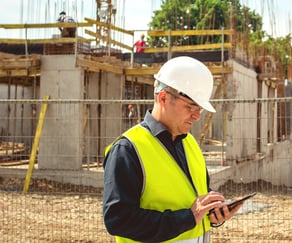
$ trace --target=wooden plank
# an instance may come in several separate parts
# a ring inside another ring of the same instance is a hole
[[[129,76],[139,76],[148,75],[152,75],[158,72],[159,71],[159,67],[152,67],[144,68],[140,67],[142,68],[126,68],[125,70],[125,74]]]
[[[117,59],[114,57],[101,57],[92,59],[88,59],[80,57],[77,57],[77,62],[76,60],[77,65],[87,70],[97,72],[100,70],[111,72],[118,74],[124,74],[128,76],[135,76],[152,75],[158,72],[159,68],[158,66],[154,67],[137,67],[132,68],[128,62],[122,62],[121,60]]]
[[[135,75],[135,81],[131,80],[133,76],[130,76],[126,77],[126,80],[129,82],[136,82],[140,84],[145,84],[153,86],[154,82],[154,80],[153,75],[147,75],[147,76],[145,75],[141,76],[137,75],[136,77]]]
[[[21,29],[40,28],[51,28],[68,27],[73,27],[71,28],[78,27],[91,27],[92,25],[92,23],[86,22],[66,23],[62,22],[63,23],[47,23],[29,24],[0,24],[0,28],[9,29]]]
[[[63,38],[37,39],[26,39],[28,40],[22,39],[16,39],[4,38],[0,38],[0,43],[11,44],[24,44],[22,45],[29,44],[47,44],[66,43],[76,43],[76,38]],[[95,39],[87,39],[78,37],[77,42],[88,42],[95,41]]]
[[[108,29],[114,30],[120,32],[133,36],[134,36],[134,31],[128,30],[126,30],[122,28],[112,25],[95,20],[89,18],[85,18],[86,21],[88,21],[88,23],[95,24],[99,26],[104,27]]]
[[[0,77],[10,77],[8,76],[15,77],[24,77],[28,76],[31,77],[36,76],[40,76],[40,67],[39,69],[33,70],[22,69],[14,70],[1,70],[0,68]]]
[[[39,76],[41,67],[40,55],[21,56],[14,55],[12,56],[6,55],[1,53],[0,58],[0,77],[28,77]]]
[[[204,44],[200,45],[176,46],[172,46],[170,50],[172,51],[170,52],[181,51],[190,51],[197,50],[216,49],[221,49],[222,47],[222,43],[215,43],[213,44]],[[162,47],[164,48],[145,48],[145,53],[149,53],[164,52],[168,52],[170,48],[166,47]],[[225,49],[226,48],[227,49],[232,47],[231,43],[227,42],[226,41],[223,45]]]
[[[1,53],[0,56],[0,77],[4,77],[11,76],[15,77],[32,76],[38,75],[40,74],[41,62],[40,60],[41,56],[39,55],[20,56],[16,55],[8,55]]]
[[[16,58],[19,56],[14,54],[4,52],[0,52],[0,60],[3,59],[7,59]]]
[[[125,70],[125,74],[131,76],[152,75],[158,72],[160,67],[149,67],[147,68],[139,67],[137,68],[126,68]],[[225,67],[219,66],[207,66],[213,75],[229,74],[232,73],[232,67],[228,66],[223,66]]]
[[[152,37],[167,36],[190,36],[197,36],[216,35],[222,35],[222,30],[170,30],[149,30],[147,33],[147,35]],[[224,35],[230,35],[234,33],[234,31],[230,29],[224,29],[223,31]]]
[[[0,162],[0,165],[3,166],[7,166],[11,167],[12,166],[16,166],[21,165],[28,164],[29,160],[10,160],[7,162]]]
[[[76,62],[77,65],[85,69],[90,71],[97,72],[101,70],[118,74],[123,74],[123,68],[122,68],[118,66],[105,63],[98,62],[84,59],[84,58],[77,57]]]
[[[220,66],[210,65],[211,66],[207,66],[213,75],[229,74],[231,74],[233,70],[231,66],[222,66],[224,67]]]
[[[24,148],[10,148],[6,150],[0,150],[0,157],[10,157],[14,155],[21,154],[25,154],[23,153],[27,150]]]
[[[107,42],[109,38],[108,36],[103,36],[98,33],[88,30],[85,30],[85,34],[87,34],[91,36],[101,40],[105,42]]]
[[[116,45],[125,49],[132,51],[133,49],[133,47],[126,45],[121,42],[116,41],[106,36],[103,36],[99,34],[89,30],[85,30],[85,33],[91,36],[96,37],[96,38],[101,40],[109,44],[110,42],[112,45]]]
[[[0,60],[0,69],[7,70],[14,69],[18,69],[34,67],[39,67],[41,64],[39,59],[39,61],[29,60],[19,60],[15,59],[13,60]]]
[[[36,54],[22,55],[11,54],[11,53],[0,52],[0,60],[3,59],[15,60],[16,59],[26,59],[35,60],[39,60],[41,59],[41,55],[40,54]]]

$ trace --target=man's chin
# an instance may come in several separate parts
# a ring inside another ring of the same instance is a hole
[[[186,134],[186,133],[190,132],[192,126],[187,126],[182,130],[182,134]]]

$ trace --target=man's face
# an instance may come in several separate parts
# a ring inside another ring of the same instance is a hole
[[[189,99],[174,92],[166,91],[162,91],[165,92],[165,113],[166,119],[164,119],[164,124],[172,134],[174,136],[188,133],[195,121],[199,121],[202,109],[195,103]]]

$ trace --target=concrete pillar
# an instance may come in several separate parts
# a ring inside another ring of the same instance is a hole
[[[77,104],[65,104],[60,103],[56,104],[49,104],[46,116],[39,146],[38,165],[39,169],[70,170],[78,170],[82,169],[82,147],[83,135],[82,131],[83,109],[83,105]],[[41,67],[40,96],[49,95],[53,99],[83,99],[83,89],[84,91],[83,78],[84,73],[82,69],[75,67],[75,55],[53,55],[47,56],[43,55],[41,61],[42,65]]]

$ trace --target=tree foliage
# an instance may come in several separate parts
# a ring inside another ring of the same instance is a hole
[[[232,28],[240,32],[246,31],[248,29],[255,31],[260,31],[262,28],[262,19],[260,15],[246,7],[242,7],[239,0],[170,0],[166,0],[162,2],[160,10],[154,11],[154,16],[149,24],[150,29],[157,30],[204,30],[211,29]],[[219,42],[221,37],[212,37],[181,36],[177,37],[173,37],[170,44],[173,45],[187,45],[200,44],[208,42]],[[159,47],[169,45],[167,37],[158,37],[160,38],[155,38],[149,41],[152,46]]]
[[[240,4],[240,0],[164,0],[161,5],[161,10],[154,11],[154,15],[149,25],[150,30],[202,30],[219,29],[223,28],[228,29],[233,29],[235,32],[236,45],[243,48],[246,52],[248,56],[253,56],[255,60],[261,55],[269,55],[274,57],[275,61],[282,63],[286,63],[286,67],[291,62],[292,50],[291,45],[292,43],[291,34],[285,37],[277,38],[272,37],[262,30],[263,24],[263,18],[254,10],[252,10],[248,7]],[[222,41],[220,36],[176,36],[169,39],[167,36],[161,37],[148,38],[148,43],[153,47],[179,46],[184,45],[190,45],[210,43],[218,43]]]

